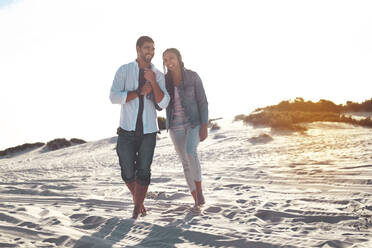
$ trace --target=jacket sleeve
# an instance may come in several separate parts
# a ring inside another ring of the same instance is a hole
[[[126,73],[126,67],[122,66],[117,71],[114,78],[112,86],[110,92],[110,99],[112,104],[125,104],[127,99],[128,91],[125,91]]]
[[[197,73],[195,71],[194,81],[195,79],[195,87],[196,93],[195,91],[197,103],[199,109],[199,113],[201,121],[202,124],[206,123],[207,125],[209,118],[208,107],[208,103],[205,91],[201,79]]]

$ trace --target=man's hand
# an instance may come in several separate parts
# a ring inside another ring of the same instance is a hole
[[[207,138],[208,134],[207,124],[203,123],[205,124],[201,124],[200,130],[199,132],[200,140],[201,142],[205,140]]]
[[[155,72],[150,69],[146,68],[145,67],[144,74],[144,78],[151,83],[156,83],[156,76]]]
[[[155,103],[160,103],[162,100],[164,96],[164,93],[159,86],[158,82],[156,80],[156,73],[150,69],[145,69],[145,73],[144,76],[147,81],[148,82],[150,83],[154,97]]]
[[[152,91],[152,87],[150,82],[146,82],[141,89],[141,95],[146,95],[150,93]]]

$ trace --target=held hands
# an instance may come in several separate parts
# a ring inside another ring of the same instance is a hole
[[[201,142],[205,140],[207,138],[208,134],[207,124],[201,124],[201,126],[199,132],[200,140]]]
[[[156,76],[155,71],[154,73],[151,69],[147,69],[146,67],[144,74],[144,78],[146,79],[146,82],[141,89],[140,94],[142,95],[146,95],[148,94],[153,90],[152,85],[154,83],[156,83]]]
[[[142,95],[146,95],[150,93],[152,91],[152,87],[150,82],[146,82],[141,89],[141,90],[140,94]]]
[[[151,84],[156,83],[156,76],[155,72],[150,69],[146,68],[145,67],[144,73],[144,77],[147,81],[151,83]]]
[[[152,89],[151,88],[154,98],[154,102],[156,103],[160,103],[164,97],[164,93],[159,86],[156,80],[156,76],[155,72],[150,69],[145,69],[144,78],[149,82]]]

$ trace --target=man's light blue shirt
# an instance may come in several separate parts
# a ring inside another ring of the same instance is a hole
[[[138,63],[136,61],[123,65],[117,70],[110,92],[110,99],[113,104],[121,104],[120,127],[127,131],[135,131],[137,118],[139,107],[139,99],[138,97],[126,103],[127,96],[129,91],[134,91],[138,88],[139,82],[138,83],[139,75],[139,68]],[[158,127],[156,109],[154,100],[147,94],[144,98],[143,123],[143,128],[144,134],[153,133],[159,131]],[[163,73],[158,70],[151,64],[152,69],[156,74],[156,80],[161,90],[163,91],[164,95],[163,99],[158,104],[158,106],[163,109],[167,107],[170,100],[170,98],[165,86],[165,81]]]

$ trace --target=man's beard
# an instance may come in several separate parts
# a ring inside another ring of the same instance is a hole
[[[152,56],[148,54],[142,54],[142,56],[141,56],[143,61],[147,62],[145,63],[150,63],[153,57],[154,56]],[[150,56],[147,56],[148,55]]]

